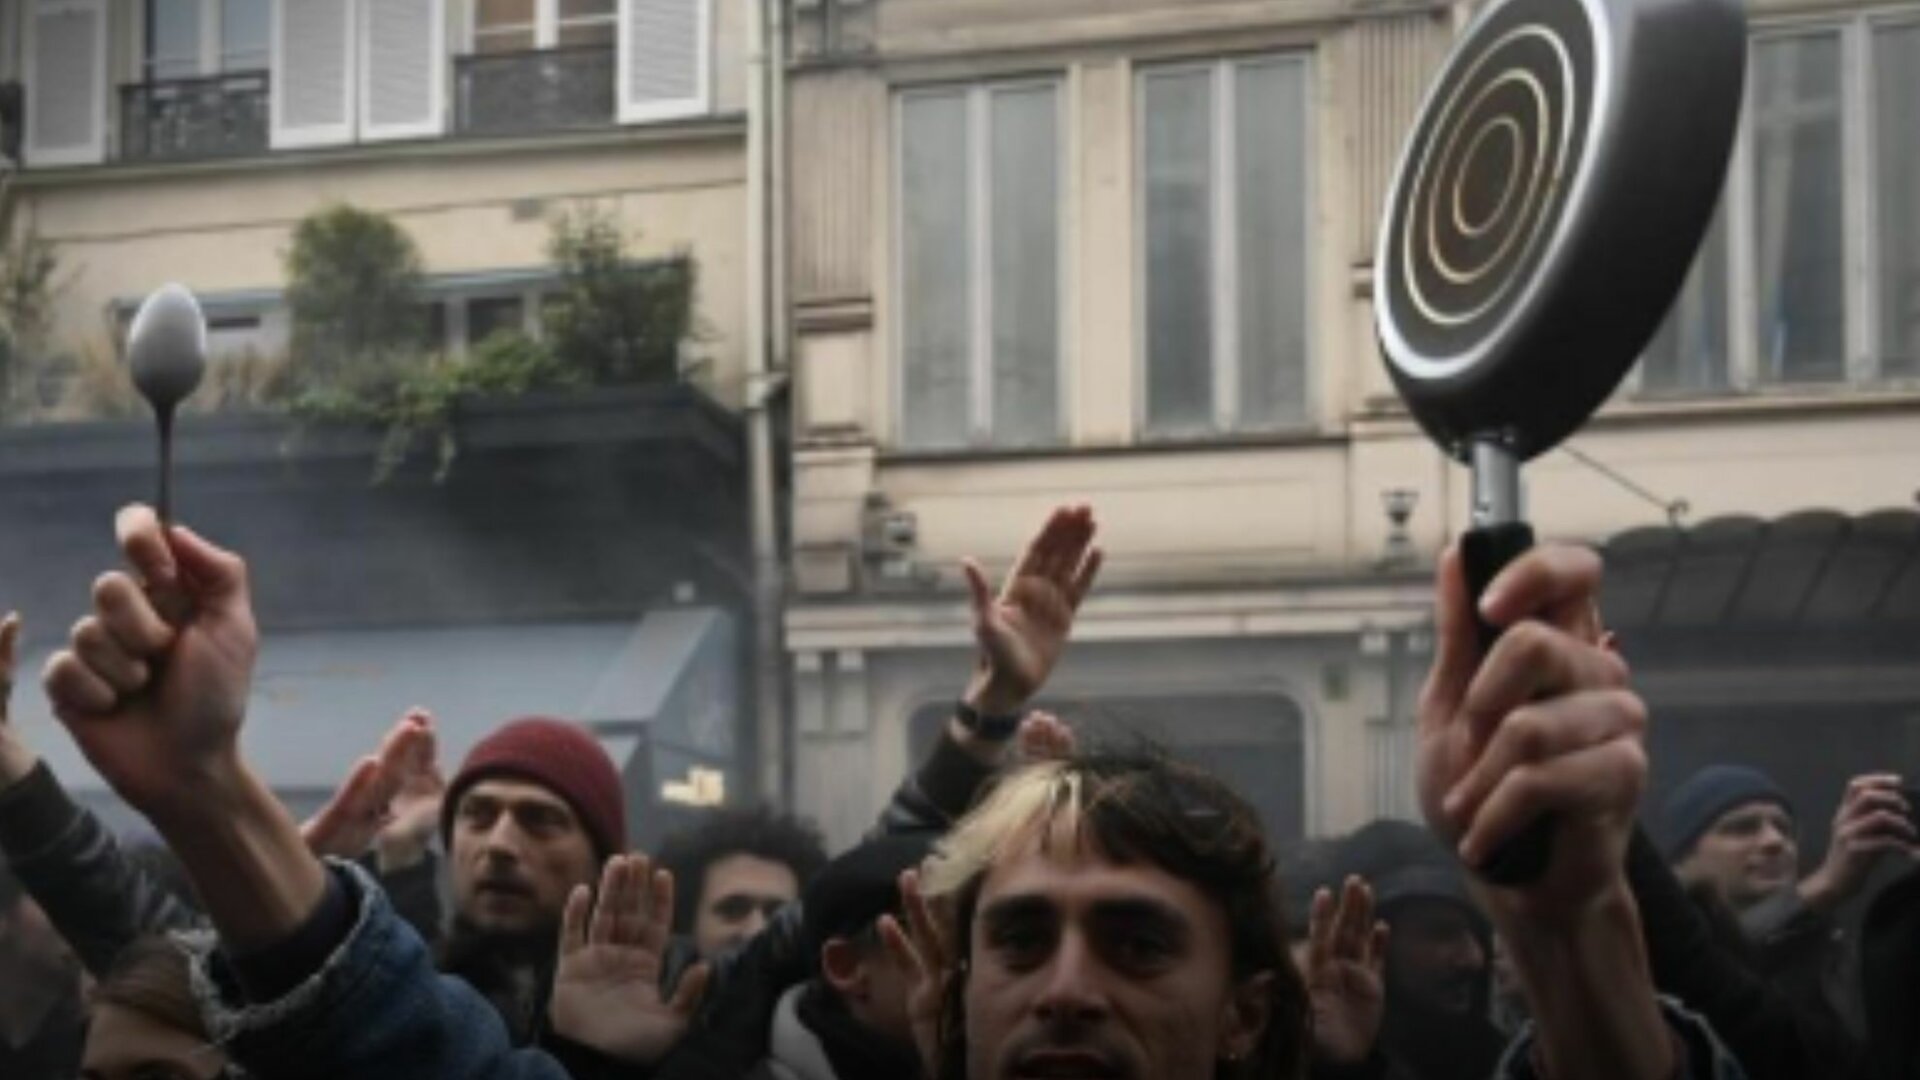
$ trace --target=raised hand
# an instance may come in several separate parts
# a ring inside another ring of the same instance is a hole
[[[1385,992],[1383,972],[1388,926],[1374,919],[1374,897],[1371,888],[1358,877],[1347,877],[1337,903],[1330,889],[1316,891],[1309,914],[1309,936],[1305,978],[1313,1020],[1312,1039],[1315,1058],[1337,1065],[1356,1065],[1368,1059],[1384,1016]]]
[[[390,805],[390,817],[373,841],[382,873],[390,873],[416,863],[423,859],[438,827],[447,783],[437,761],[437,746],[429,745],[403,778],[398,792]],[[432,716],[421,708],[408,714],[423,717],[430,725]]]
[[[10,722],[10,705],[16,675],[18,643],[21,631],[21,619],[17,612],[9,612],[0,623],[0,791],[30,774],[39,759]]]
[[[1515,906],[1515,913],[1531,917],[1564,915],[1623,882],[1622,864],[1637,803],[1646,781],[1645,708],[1627,686],[1626,665],[1596,641],[1589,626],[1601,573],[1599,558],[1583,548],[1543,546],[1524,555],[1500,575],[1482,601],[1482,612],[1506,630],[1483,659],[1457,550],[1443,556],[1438,579],[1437,656],[1420,704],[1417,776],[1421,805],[1434,832],[1455,843],[1468,866],[1476,865],[1535,818],[1552,813],[1558,821],[1551,866],[1540,881],[1523,889],[1478,889],[1485,903]]]
[[[661,996],[660,982],[673,911],[673,877],[669,871],[653,869],[645,856],[615,856],[604,866],[597,900],[586,886],[576,886],[565,908],[549,1017],[556,1034],[631,1064],[653,1064],[682,1037],[705,992],[709,970],[703,963],[686,971],[670,1001]]]
[[[1823,865],[1798,886],[1807,904],[1827,911],[1845,902],[1865,884],[1874,866],[1887,854],[1899,852],[1911,857],[1920,856],[1920,837],[1916,836],[1909,806],[1901,790],[1901,777],[1891,774],[1866,774],[1850,780],[1833,820],[1830,842]]]
[[[436,741],[430,714],[416,708],[403,715],[386,734],[376,752],[359,760],[329,801],[300,827],[304,839],[315,855],[356,858],[389,826],[398,810],[397,801],[407,784],[434,768]]]
[[[946,985],[953,970],[954,959],[940,923],[920,890],[918,871],[908,869],[899,877],[899,888],[908,928],[903,928],[899,920],[890,914],[882,916],[878,924],[883,942],[898,966],[910,976],[908,1012],[916,1048],[926,1076],[939,1075],[939,1024]]]
[[[1071,727],[1052,713],[1041,710],[1033,710],[1023,719],[1014,737],[1018,762],[1023,764],[1065,760],[1073,756],[1077,748],[1077,735]]]
[[[106,573],[94,584],[93,613],[74,625],[68,648],[50,658],[43,677],[52,706],[94,768],[133,806],[155,817],[201,797],[210,782],[216,788],[239,771],[237,737],[244,715],[258,645],[244,561],[182,527],[164,528],[150,509],[136,505],[123,510],[116,519],[117,539],[131,571]]]
[[[981,653],[965,699],[983,714],[1004,716],[1017,712],[1047,680],[1065,647],[1077,611],[1097,575],[1104,554],[1092,542],[1096,527],[1089,506],[1056,508],[995,595],[980,564],[970,559],[962,563],[972,599],[973,629]]]

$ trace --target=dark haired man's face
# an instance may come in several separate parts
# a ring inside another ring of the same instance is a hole
[[[450,841],[450,873],[455,911],[468,924],[488,934],[527,934],[558,927],[566,900],[576,885],[594,885],[598,877],[598,861],[590,837],[565,800],[541,785],[509,779],[486,779],[465,790],[456,807]]]
[[[760,933],[776,910],[799,897],[799,883],[792,869],[783,863],[737,852],[714,861],[706,868],[693,928],[696,947],[703,957],[714,957]]]
[[[1489,959],[1470,915],[1459,905],[1445,900],[1409,900],[1396,905],[1391,913],[1386,970],[1389,1000],[1397,999],[1429,1012],[1464,1015],[1475,1007],[1479,982],[1487,975]]]
[[[1047,854],[1037,850],[1003,860],[984,880],[972,922],[968,977],[964,989],[969,1080],[1082,1077],[1122,1080],[1202,1080],[1213,1077],[1218,1060],[1251,1051],[1265,1022],[1264,977],[1236,986],[1232,972],[1229,930],[1224,909],[1191,884],[1150,865],[1120,865],[1091,854]]]

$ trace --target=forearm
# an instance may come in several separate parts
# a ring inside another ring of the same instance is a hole
[[[1669,1080],[1676,1074],[1672,1037],[1656,1001],[1636,906],[1624,880],[1565,922],[1545,927],[1524,919],[1496,919],[1509,946],[1538,1029],[1538,1059],[1550,1080]]]
[[[220,767],[178,805],[158,808],[150,816],[189,873],[214,924],[229,949],[241,953],[259,950],[283,941],[301,928],[322,902],[326,887],[326,871],[306,846],[291,815],[244,762],[235,761]]]
[[[0,721],[0,793],[5,791],[31,774],[40,759],[7,723]]]

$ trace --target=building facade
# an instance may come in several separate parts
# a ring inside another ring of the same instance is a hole
[[[694,0],[9,0],[0,4],[0,80],[12,87],[7,189],[15,223],[53,245],[61,268],[46,339],[70,368],[34,390],[41,419],[85,420],[61,395],[95,375],[124,384],[124,331],[140,300],[170,280],[194,289],[209,316],[209,384],[289,347],[285,257],[298,221],[337,202],[386,215],[412,238],[420,255],[429,350],[456,359],[498,329],[542,337],[541,299],[559,286],[548,247],[553,216],[589,207],[616,222],[639,259],[685,259],[695,268],[694,332],[681,348],[682,383],[463,407],[458,461],[443,480],[414,463],[370,487],[379,432],[308,430],[271,415],[188,417],[181,432],[181,512],[252,557],[264,581],[260,614],[270,642],[254,711],[269,778],[294,805],[306,805],[410,703],[438,709],[449,768],[473,741],[514,712],[545,711],[596,724],[628,775],[636,807],[733,797],[750,788],[752,588],[744,405],[749,351],[748,7]],[[149,494],[150,424],[47,423],[14,430],[0,496],[20,550],[67,550],[78,560],[34,575],[7,570],[8,594],[28,615],[33,649],[49,648],[72,618],[55,585],[77,604],[107,548],[49,541],[49,535],[102,537],[114,505]],[[59,759],[83,791],[101,793],[70,752]],[[66,740],[34,730],[51,752]]]
[[[1370,297],[1376,222],[1398,150],[1426,86],[1469,13],[1463,5],[1325,0],[802,0],[793,11],[789,109],[794,415],[792,598],[784,625],[793,668],[795,798],[845,840],[864,823],[962,688],[972,653],[958,559],[971,553],[1002,571],[1053,503],[1095,504],[1110,560],[1045,701],[1098,731],[1142,733],[1229,773],[1287,841],[1411,811],[1411,713],[1427,661],[1431,562],[1466,522],[1466,475],[1427,444],[1390,389],[1372,332]],[[1847,770],[1920,759],[1920,686],[1909,672],[1920,593],[1913,503],[1920,488],[1920,93],[1920,13],[1912,4],[1754,3],[1748,104],[1722,210],[1683,298],[1617,399],[1563,451],[1529,467],[1529,512],[1542,534],[1604,545],[1616,561],[1648,549],[1622,630],[1656,705],[1656,780],[1714,755],[1806,759],[1778,738],[1829,719],[1862,739],[1821,740],[1802,776],[1809,805],[1830,805]],[[1725,597],[1647,599],[1647,580],[1705,549],[1703,535],[1735,569]],[[1782,550],[1800,557],[1799,593],[1744,605],[1731,599],[1788,580],[1770,571]],[[1816,630],[1860,660],[1847,679],[1805,643]],[[1874,601],[1850,606],[1828,595],[1849,587]]]

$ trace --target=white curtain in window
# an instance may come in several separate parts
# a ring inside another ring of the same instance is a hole
[[[1844,379],[1846,325],[1841,58],[1839,33],[1816,33],[1759,42],[1755,48],[1753,77],[1755,131],[1753,170],[1756,224],[1757,338],[1762,378],[1787,382]]]
[[[1875,81],[1876,238],[1878,243],[1878,349],[1883,376],[1920,377],[1920,23],[1881,27],[1875,32],[1873,66]]]
[[[1148,73],[1142,84],[1143,172],[1145,241],[1143,274],[1145,287],[1147,428],[1156,433],[1210,430],[1214,420],[1213,354],[1213,191],[1213,73],[1208,69]]]
[[[1726,200],[1724,195],[1681,291],[1644,356],[1641,375],[1641,391],[1652,395],[1712,393],[1726,389],[1730,383],[1730,350],[1728,336],[1728,245]]]
[[[1051,85],[994,91],[989,97],[991,244],[990,258],[992,407],[987,421],[996,447],[1051,442],[1058,429],[1059,302],[1059,175],[1058,105]]]
[[[1306,93],[1305,65],[1295,59],[1242,64],[1234,71],[1235,187],[1236,220],[1231,235],[1237,247],[1238,287],[1238,381],[1237,421],[1244,427],[1268,427],[1305,421],[1307,409],[1306,367],[1308,279]]]
[[[903,373],[901,442],[918,447],[958,447],[969,441],[972,411],[971,346],[971,258],[973,229],[968,166],[968,94],[958,91],[910,95],[902,100],[900,120],[900,259]]]

